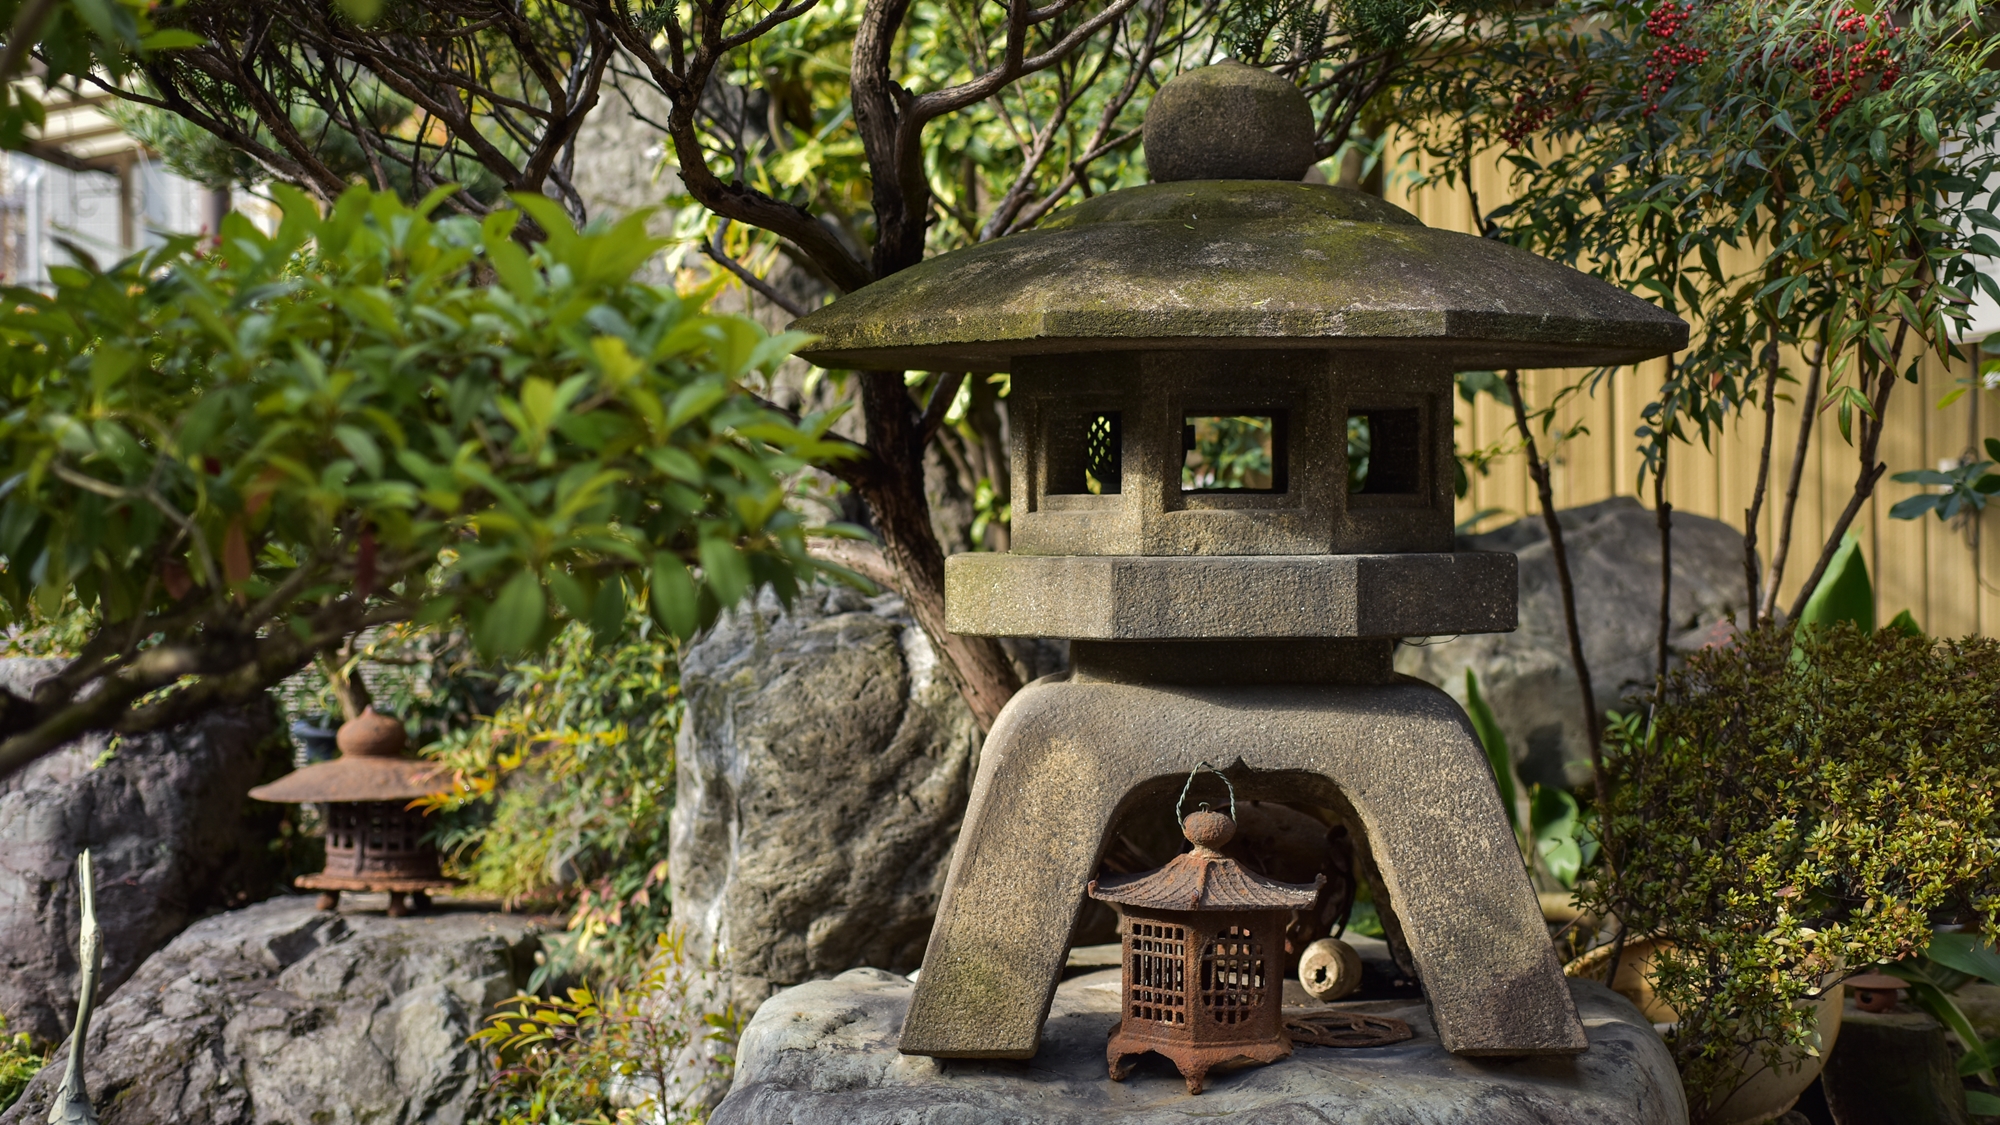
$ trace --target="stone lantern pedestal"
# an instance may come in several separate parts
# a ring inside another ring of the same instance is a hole
[[[961,634],[1070,638],[1073,670],[1020,691],[990,730],[932,937],[899,1037],[903,1053],[947,1058],[1035,1056],[1077,916],[1117,818],[1140,802],[1159,802],[1202,762],[1221,768],[1242,798],[1340,808],[1362,831],[1423,986],[1441,1048],[1461,1056],[1574,1055],[1589,1044],[1541,919],[1478,740],[1448,695],[1391,671],[1395,638],[1511,630],[1516,622],[1514,556],[1453,551],[1452,376],[1456,370],[1636,362],[1683,346],[1687,326],[1654,306],[1578,272],[1490,240],[1431,230],[1393,206],[1350,190],[1296,182],[1312,152],[1312,115],[1295,87],[1263,71],[1228,63],[1183,75],[1161,89],[1145,127],[1148,163],[1165,182],[1099,195],[1033,230],[935,257],[796,321],[821,340],[802,354],[825,367],[1012,372],[1013,552],[947,559],[947,623]]]

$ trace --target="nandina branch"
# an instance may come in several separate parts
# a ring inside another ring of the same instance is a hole
[[[1536,484],[1541,512],[1549,538],[1556,569],[1572,666],[1580,689],[1593,774],[1594,790],[1601,824],[1608,824],[1610,810],[1609,785],[1602,754],[1603,731],[1576,613],[1574,582],[1556,508],[1548,466],[1540,457],[1527,414],[1518,370],[1508,369],[1504,377],[1512,402],[1516,426],[1522,437],[1532,479]],[[1608,858],[1610,840],[1605,841]]]

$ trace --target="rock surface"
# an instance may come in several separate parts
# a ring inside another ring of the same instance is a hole
[[[867,600],[848,589],[806,590],[789,615],[767,594],[754,611],[730,613],[682,658],[682,687],[687,709],[679,744],[678,793],[672,824],[670,866],[678,920],[690,927],[690,952],[702,960],[717,952],[730,971],[732,998],[746,1011],[774,989],[869,963],[913,970],[920,962],[965,804],[980,735],[969,711],[938,668],[930,643],[892,595]]]
[[[1509,743],[1523,781],[1573,788],[1588,783],[1589,763],[1579,691],[1571,666],[1553,557],[1541,518],[1536,515],[1482,535],[1459,538],[1460,549],[1514,551],[1519,561],[1519,628],[1513,633],[1466,636],[1398,648],[1396,669],[1442,686],[1462,703],[1465,699],[1465,671],[1471,667]],[[1628,496],[1558,513],[1577,589],[1577,612],[1598,705],[1605,710],[1619,709],[1626,696],[1651,690],[1655,671],[1660,554],[1653,513]],[[1676,512],[1673,527],[1672,651],[1685,654],[1712,640],[1719,622],[1746,605],[1742,535],[1724,522]]]
[[[868,1125],[922,1121],[964,1124],[1014,1122],[1161,1125],[1219,1118],[1264,1122],[1341,1122],[1345,1125],[1420,1125],[1470,1120],[1489,1125],[1686,1125],[1686,1107],[1670,1057],[1657,1036],[1630,1003],[1592,982],[1571,984],[1592,1045],[1575,1059],[1500,1060],[1455,1057],[1443,1052],[1420,1002],[1384,1001],[1332,1006],[1393,1016],[1409,1023],[1417,1036],[1401,1044],[1361,1051],[1300,1047],[1290,1059],[1269,1066],[1212,1075],[1207,1092],[1191,1097],[1169,1063],[1149,1054],[1128,1081],[1114,1084],[1105,1077],[1105,1044],[1119,1007],[1117,970],[1076,977],[1059,987],[1039,1055],[1028,1061],[940,1060],[898,1054],[894,1043],[913,985],[881,970],[861,969],[782,992],[765,1003],[743,1035],[734,1089],[711,1119],[714,1125]]]
[[[271,739],[276,720],[268,706],[218,712],[174,730],[123,739],[114,754],[105,735],[78,739],[0,782],[0,1009],[11,1029],[51,1040],[65,1034],[74,1016],[79,915],[74,871],[78,852],[91,848],[97,876],[97,911],[104,937],[103,995],[118,987],[144,960],[202,912],[269,894],[278,884],[269,842],[282,809],[247,799],[246,790],[287,770],[287,753]],[[22,693],[61,666],[54,660],[0,659],[0,684]]]
[[[105,1125],[320,1125],[432,1123],[453,1125],[477,1119],[488,1077],[478,1048],[465,1042],[488,1009],[515,992],[531,972],[538,924],[528,917],[449,908],[394,920],[379,913],[384,896],[348,896],[377,909],[319,913],[308,896],[286,896],[197,922],[156,955],[92,1017],[85,1081]],[[66,1051],[57,1054],[0,1124],[39,1125],[60,1079]]]

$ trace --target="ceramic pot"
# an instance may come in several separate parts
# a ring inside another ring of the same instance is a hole
[[[1776,1066],[1767,1066],[1759,1052],[1744,1051],[1737,1061],[1745,1076],[1742,1082],[1718,1107],[1710,1119],[1716,1125],[1754,1125],[1775,1120],[1787,1113],[1821,1072],[1837,1038],[1842,1018],[1845,987],[1836,984],[1818,1000],[1803,1004],[1814,1012],[1808,1042],[1818,1053],[1809,1055],[1804,1046],[1785,1051]]]

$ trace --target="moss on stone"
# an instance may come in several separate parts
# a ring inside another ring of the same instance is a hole
[[[1684,347],[1687,327],[1679,318],[1584,273],[1498,242],[1425,227],[1405,212],[1357,192],[1321,185],[1244,181],[1187,181],[1116,191],[1071,209],[1045,227],[939,256],[858,291],[794,323],[822,339],[803,355],[823,365],[1007,371],[1014,356],[1150,346],[1377,346],[1390,342],[1421,347],[1459,366],[1568,366],[1637,361]]]

